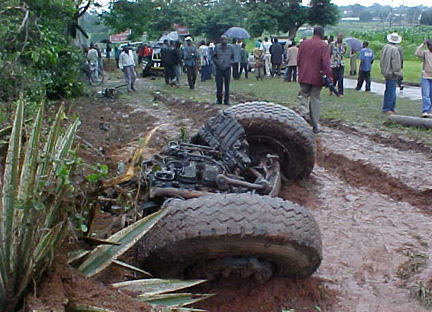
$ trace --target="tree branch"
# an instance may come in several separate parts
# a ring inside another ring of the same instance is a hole
[[[88,1],[85,7],[81,9],[83,10],[80,13],[78,9],[78,15],[77,17],[79,18],[84,15],[87,10],[88,10],[90,6],[93,1],[92,0],[88,0]]]

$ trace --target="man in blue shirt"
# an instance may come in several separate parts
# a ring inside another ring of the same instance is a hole
[[[374,54],[372,50],[368,48],[368,41],[364,41],[363,44],[363,48],[361,49],[359,59],[360,57],[360,64],[358,81],[356,89],[357,91],[361,90],[364,81],[366,81],[366,87],[365,91],[370,93],[371,89],[371,86],[370,73],[373,61],[374,61]]]

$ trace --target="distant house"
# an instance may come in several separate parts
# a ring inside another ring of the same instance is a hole
[[[343,17],[345,18],[341,18],[341,22],[359,22],[360,20],[360,18],[358,17]]]

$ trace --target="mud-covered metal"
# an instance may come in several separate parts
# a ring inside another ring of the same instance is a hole
[[[231,114],[221,112],[207,122],[192,139],[190,143],[170,142],[164,150],[162,155],[144,163],[143,184],[147,185],[150,192],[150,198],[165,197],[173,197],[194,198],[210,193],[239,193],[250,192],[266,195],[271,194],[273,189],[278,189],[272,185],[280,182],[278,178],[273,178],[279,174],[279,166],[273,165],[278,162],[277,156],[267,155],[257,168],[250,168],[251,160],[248,155],[248,145],[245,139],[245,132],[243,128]]]

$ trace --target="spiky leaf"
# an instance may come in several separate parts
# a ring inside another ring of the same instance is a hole
[[[127,281],[113,284],[113,287],[118,288],[139,292],[146,295],[153,295],[176,291],[194,286],[202,283],[207,280],[189,280],[163,279],[140,279],[142,280]]]
[[[214,295],[212,294],[204,294],[182,293],[176,293],[172,294],[168,294],[148,295],[144,294],[139,296],[137,299],[141,301],[147,302],[153,304],[163,305],[173,307],[181,307],[189,305],[206,299]]]
[[[86,275],[91,277],[109,266],[112,260],[116,259],[126,251],[145,235],[163,216],[167,210],[163,209],[146,217],[128,226],[107,239],[109,241],[121,244],[122,245],[107,245],[99,246],[91,252],[89,256],[81,265],[78,269]]]

